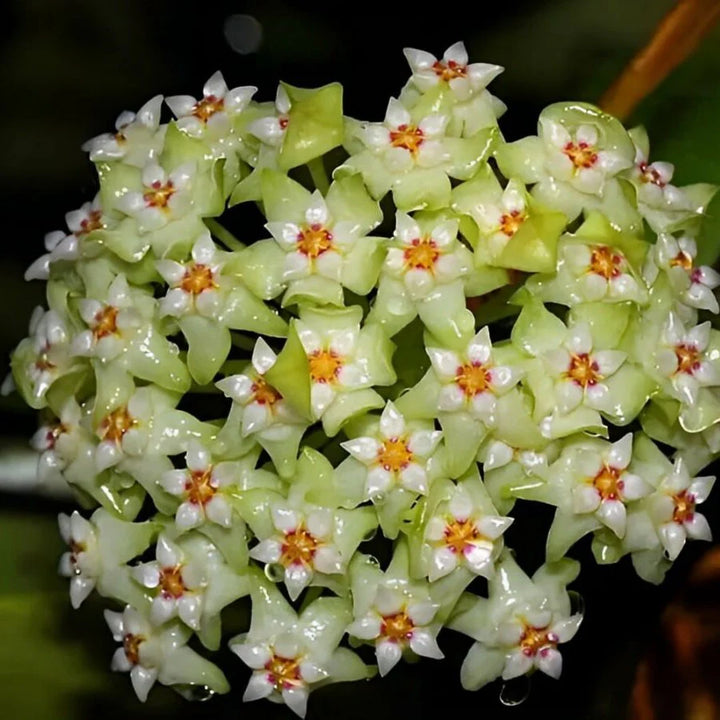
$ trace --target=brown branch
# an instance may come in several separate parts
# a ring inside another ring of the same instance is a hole
[[[720,0],[679,0],[678,4],[662,19],[649,42],[630,62],[602,97],[599,104],[603,109],[621,119],[627,118],[637,105],[661,83],[669,73],[695,50],[720,17]]]

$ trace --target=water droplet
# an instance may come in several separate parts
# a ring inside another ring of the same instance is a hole
[[[175,688],[180,695],[187,700],[197,702],[205,702],[210,699],[217,693],[207,686],[201,685],[188,685],[186,686],[176,686]]]
[[[571,614],[579,614],[584,615],[585,609],[585,602],[583,596],[579,593],[575,591],[568,591],[568,595],[570,600],[571,610]]]
[[[285,575],[285,569],[282,564],[276,563],[270,563],[265,566],[264,572],[266,576],[270,581],[275,583],[279,582],[283,580]]]
[[[371,499],[374,505],[382,505],[386,502],[387,498],[385,494],[383,493],[377,493],[371,497]]]
[[[376,536],[377,532],[377,527],[374,527],[366,533],[363,537],[362,539],[365,543],[366,542],[373,540]]]
[[[521,704],[528,698],[530,691],[530,679],[525,675],[512,679],[503,683],[499,695],[499,699],[502,704],[509,707],[517,706]]]
[[[250,54],[258,51],[262,41],[263,30],[261,24],[256,18],[251,15],[245,14],[235,14],[228,17],[225,22],[223,28],[226,41],[231,48],[236,52],[242,55]]]
[[[380,562],[375,556],[369,555],[367,557],[367,563],[374,566],[379,567],[380,567]]]

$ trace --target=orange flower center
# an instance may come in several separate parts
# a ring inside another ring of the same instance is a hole
[[[660,173],[645,162],[641,162],[638,166],[641,173],[640,178],[641,182],[654,184],[661,188],[665,187],[666,183],[663,179]]]
[[[299,659],[294,659],[284,658],[274,654],[265,666],[268,673],[268,679],[274,686],[277,691],[294,687],[302,684]]]
[[[108,305],[96,313],[94,319],[93,334],[96,340],[113,334],[117,334],[118,330],[117,325],[117,317],[119,312],[118,308]]]
[[[406,439],[394,437],[386,440],[378,451],[377,458],[377,463],[387,471],[398,472],[406,467],[413,459],[413,454],[410,450]]]
[[[332,383],[336,382],[339,373],[343,365],[343,358],[334,351],[330,350],[316,350],[309,355],[309,370],[311,378],[314,382],[325,383]]]
[[[81,221],[79,230],[75,232],[75,236],[84,236],[96,230],[103,229],[105,226],[102,220],[102,211],[98,210],[94,210],[89,213],[87,217]]]
[[[524,632],[521,637],[519,645],[522,651],[526,656],[531,657],[544,647],[550,646],[555,647],[558,641],[557,637],[552,633],[547,633],[548,627],[538,628],[525,624]]]
[[[674,503],[673,520],[677,523],[683,523],[687,521],[691,521],[694,515],[696,503],[694,496],[687,492],[687,490],[684,490],[672,497]]]
[[[160,575],[159,588],[161,593],[166,597],[173,598],[178,598],[182,596],[187,589],[182,578],[182,565],[175,565],[177,566],[166,568],[161,568]]]
[[[678,365],[675,373],[685,373],[691,375],[697,370],[700,365],[700,352],[694,345],[682,344],[674,347],[674,351],[677,359]]]
[[[119,443],[126,432],[138,423],[130,414],[126,406],[123,406],[109,413],[102,421],[100,425],[100,435],[101,439],[116,443]]]
[[[623,260],[622,256],[614,251],[611,247],[603,245],[598,245],[592,247],[589,271],[603,277],[607,280],[615,278],[621,274],[621,268]]]
[[[205,470],[190,471],[188,479],[185,484],[185,490],[187,494],[187,498],[192,504],[199,505],[203,507],[213,498],[217,490],[212,475],[212,467]]]
[[[394,614],[383,616],[381,627],[381,635],[392,641],[401,642],[411,638],[415,625],[404,610]]]
[[[438,60],[433,65],[433,70],[440,79],[444,81],[449,81],[458,78],[463,78],[467,76],[467,66],[458,63],[452,60],[445,62]]]
[[[598,156],[594,147],[585,142],[574,143],[569,141],[564,147],[562,152],[571,160],[576,170],[583,169],[589,169],[597,162]]]
[[[433,271],[434,265],[441,253],[433,239],[427,237],[413,239],[410,244],[405,246],[404,254],[403,254],[406,267],[410,269],[419,269]]]
[[[571,354],[570,364],[564,376],[570,379],[583,388],[594,385],[604,377],[599,373],[599,367],[596,361],[587,353]]]
[[[191,113],[205,124],[211,116],[224,109],[224,102],[223,98],[217,98],[213,94],[202,99],[195,104]]]
[[[600,495],[602,499],[616,500],[619,496],[620,491],[622,491],[624,484],[620,477],[623,471],[617,468],[603,464],[602,468],[593,479],[592,483]]]
[[[420,128],[412,124],[402,124],[395,130],[390,131],[390,139],[392,147],[396,147],[403,148],[409,151],[413,156],[417,155],[418,151],[424,140],[424,133]]]
[[[124,635],[123,640],[123,649],[127,659],[131,664],[135,665],[139,664],[139,651],[140,645],[144,642],[145,638],[140,635],[134,635],[129,633]]]
[[[301,526],[285,534],[281,550],[280,562],[285,566],[296,565],[307,565],[311,564],[316,551],[320,544],[312,534],[307,531],[304,527]]]
[[[489,367],[477,362],[463,364],[456,371],[455,382],[465,394],[469,398],[491,389],[492,384],[492,380]]]
[[[151,189],[145,192],[143,196],[145,202],[148,207],[157,207],[162,209],[166,209],[170,199],[176,191],[172,182],[169,180],[164,184],[157,180],[151,185]]]
[[[319,224],[315,224],[308,226],[304,226],[298,234],[296,243],[297,250],[311,259],[315,259],[327,251],[333,248],[333,235],[323,226]]]
[[[518,210],[514,210],[509,213],[506,213],[501,216],[499,230],[508,237],[513,237],[517,232],[527,218],[527,215],[523,212]]]
[[[179,287],[187,293],[194,295],[198,295],[206,290],[218,288],[218,286],[214,279],[213,271],[208,265],[193,263],[187,266],[183,277],[180,282]]]
[[[252,394],[251,401],[263,405],[267,404],[272,407],[277,402],[282,399],[282,395],[273,387],[266,382],[261,376],[258,376],[253,384],[251,388]]]
[[[467,547],[472,545],[474,541],[478,540],[481,536],[474,522],[471,518],[461,520],[453,519],[453,521],[447,524],[444,531],[445,535],[444,543],[449,549],[456,553],[462,553]]]
[[[670,267],[680,267],[687,271],[692,270],[693,266],[693,258],[686,252],[681,250],[670,262]]]

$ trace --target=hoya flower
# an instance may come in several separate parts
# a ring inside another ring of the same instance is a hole
[[[168,172],[155,162],[151,162],[142,167],[142,190],[128,190],[118,199],[118,206],[121,211],[136,220],[138,232],[142,234],[160,229],[172,221],[183,217],[188,213],[194,201],[192,186],[195,174],[195,166],[190,163],[181,165]]]
[[[290,112],[292,104],[284,85],[280,84],[277,90],[275,100],[275,110],[274,114],[254,120],[249,124],[247,129],[249,133],[255,136],[265,144],[274,147],[280,146],[283,142],[288,125],[290,121]]]
[[[95,163],[120,160],[129,165],[142,167],[151,161],[157,161],[162,150],[164,139],[164,128],[160,127],[161,108],[163,99],[162,95],[157,95],[143,105],[137,113],[126,111],[119,115],[116,122],[116,132],[102,134],[86,142],[82,149],[89,152],[91,160]]]
[[[509,680],[538,670],[556,679],[560,676],[562,669],[562,656],[558,646],[572,639],[582,621],[582,614],[571,612],[571,604],[565,586],[577,576],[579,565],[574,561],[566,559],[551,565],[543,565],[530,580],[509,555],[505,553],[495,576],[489,580],[488,598],[466,596],[458,607],[448,626],[470,636],[476,640],[465,659],[460,673],[464,689],[477,690],[498,677]]]
[[[459,100],[466,100],[474,94],[484,90],[489,83],[504,70],[501,66],[484,63],[468,63],[468,55],[463,42],[457,42],[450,46],[440,60],[428,52],[411,48],[405,48],[404,53],[412,71],[411,80],[420,91],[425,92],[445,82]]]
[[[104,615],[115,641],[121,644],[112,657],[111,667],[114,671],[129,672],[132,685],[139,700],[144,703],[150,690],[156,682],[166,685],[194,685],[207,687],[214,692],[223,693],[228,692],[229,686],[222,672],[214,665],[186,646],[191,634],[176,623],[158,628],[153,626],[143,613],[128,605],[122,613],[105,610]]]
[[[423,553],[429,580],[433,582],[447,575],[460,566],[466,567],[472,574],[490,577],[494,574],[494,564],[502,549],[502,536],[512,523],[514,519],[498,515],[477,472],[473,472],[455,485],[448,484],[439,503],[432,496],[428,501],[427,521],[423,531]]]
[[[427,493],[430,486],[433,456],[441,440],[442,432],[434,430],[430,423],[415,422],[409,425],[392,402],[388,401],[381,415],[375,431],[372,435],[357,437],[342,443],[342,447],[367,468],[363,499],[375,501],[384,500],[387,493],[399,488],[414,495]]]
[[[97,577],[100,572],[100,561],[95,531],[92,525],[75,510],[70,516],[61,513],[58,518],[62,539],[70,548],[69,552],[64,553],[61,558],[59,568],[60,574],[70,578],[70,597],[73,608],[77,610],[95,586]]]
[[[231,119],[242,112],[246,108],[257,88],[250,86],[237,87],[229,90],[221,71],[216,71],[203,86],[203,96],[199,101],[189,95],[179,95],[166,98],[165,101],[177,119],[177,127],[193,138],[201,138],[208,134],[213,137],[219,137],[229,133],[231,126]]]
[[[268,537],[263,538],[250,552],[250,557],[265,563],[281,566],[283,579],[291,599],[295,601],[313,578],[315,572],[329,575],[342,573],[346,564],[336,543],[335,536],[342,529],[342,520],[329,508],[307,506],[300,508],[295,508],[283,502],[277,502],[270,505],[270,510],[274,532]]]
[[[569,413],[582,404],[595,410],[608,410],[613,401],[608,385],[604,381],[614,375],[627,358],[627,354],[617,350],[594,350],[592,335],[588,324],[583,322],[569,327],[562,347],[544,354],[543,359],[547,370],[553,379],[557,413],[562,414]]]
[[[691,477],[685,462],[678,458],[674,464],[671,472],[662,477],[656,492],[648,498],[649,512],[668,560],[675,561],[688,539],[711,541],[712,535],[708,522],[704,515],[697,512],[697,506],[707,499],[715,482],[715,476]]]
[[[175,517],[176,527],[181,531],[189,530],[208,522],[227,528],[232,525],[232,507],[223,490],[237,482],[235,464],[230,462],[213,463],[211,453],[197,441],[190,441],[186,455],[186,469],[178,469],[167,472],[160,477],[159,482],[166,491],[182,500]]]
[[[646,279],[651,283],[655,281],[660,269],[666,272],[673,288],[682,303],[696,309],[718,313],[720,309],[713,290],[720,285],[720,274],[708,266],[695,266],[694,262],[697,254],[697,248],[695,240],[685,235],[678,238],[666,233],[661,233],[649,255],[644,272]]]
[[[253,608],[249,632],[229,640],[230,649],[253,671],[242,699],[247,702],[265,698],[271,701],[285,704],[298,716],[305,717],[309,695],[312,690],[325,684],[370,677],[371,673],[357,655],[346,648],[338,647],[351,616],[349,603],[346,599],[325,597],[314,600],[298,614],[272,585],[257,576],[252,596]]]
[[[418,655],[440,660],[444,656],[437,643],[436,637],[441,625],[435,618],[441,605],[433,600],[425,583],[413,583],[402,577],[394,577],[391,569],[384,573],[368,564],[365,556],[358,556],[353,565],[354,578],[353,583],[354,621],[346,628],[349,635],[374,644],[380,676],[384,676],[399,662],[405,652],[411,651]],[[364,580],[363,587],[360,592],[358,584]]]

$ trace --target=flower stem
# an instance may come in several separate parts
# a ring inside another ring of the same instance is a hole
[[[241,242],[231,233],[216,220],[212,218],[205,218],[204,222],[213,236],[215,237],[231,251],[238,251],[243,250],[246,246]]]
[[[317,157],[307,163],[313,181],[317,189],[324,195],[326,195],[329,188],[329,181],[322,157]]]

